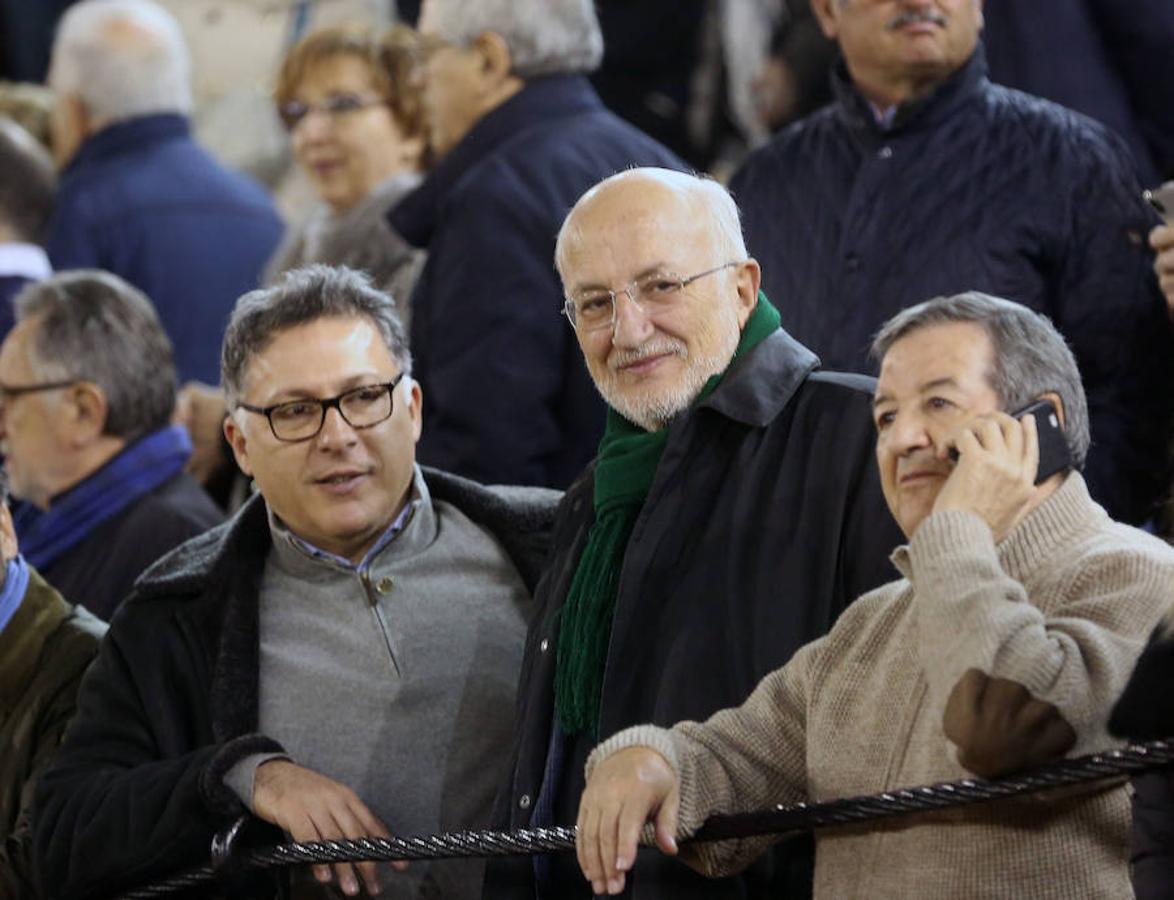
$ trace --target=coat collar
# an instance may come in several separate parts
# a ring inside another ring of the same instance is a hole
[[[889,127],[885,129],[877,123],[871,104],[857,89],[851,79],[842,57],[837,62],[832,73],[832,87],[838,101],[837,114],[855,130],[877,136],[913,131],[933,126],[970,101],[987,83],[987,66],[984,49],[980,42],[966,63],[926,96],[901,105]]]
[[[389,224],[414,246],[424,249],[430,242],[445,201],[469,171],[518,135],[534,127],[548,127],[553,120],[603,109],[602,103],[587,79],[581,76],[558,75],[528,80],[520,91],[481,118],[465,136],[439,163],[420,186],[388,213]]]
[[[190,137],[190,125],[187,118],[178,114],[166,113],[138,117],[115,123],[86,138],[63,172],[63,178],[97,160],[119,156],[128,151],[136,150],[178,138]]]
[[[701,404],[700,408],[709,408],[727,417],[753,427],[764,427],[779,415],[809,374],[819,366],[819,360],[813,353],[780,328],[732,365],[712,395]]]

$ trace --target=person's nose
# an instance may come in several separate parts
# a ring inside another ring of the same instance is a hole
[[[898,412],[885,431],[891,449],[898,455],[904,456],[916,451],[933,447],[934,443],[923,417],[911,412]]]
[[[354,443],[358,438],[356,430],[344,419],[338,406],[331,407],[326,410],[321,429],[315,439],[317,445],[323,449],[334,449],[344,447]]]
[[[653,334],[654,330],[651,319],[635,298],[634,287],[628,287],[615,292],[614,307],[614,319],[612,343],[617,347],[628,349],[640,346]]]

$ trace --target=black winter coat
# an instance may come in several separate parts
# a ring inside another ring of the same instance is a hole
[[[897,311],[935,296],[975,289],[1014,300],[1049,316],[1073,348],[1087,392],[1093,444],[1085,473],[1092,495],[1117,519],[1135,524],[1147,518],[1165,485],[1167,429],[1174,392],[1174,342],[1145,237],[1157,218],[1146,206],[1126,147],[1102,126],[1051,103],[990,84],[981,50],[927,99],[901,107],[890,130],[883,130],[840,66],[836,82],[839,101],[787,129],[749,159],[730,184],[741,207],[749,249],[762,265],[764,289],[780,310],[783,326],[831,368],[864,372],[874,370],[867,354],[872,335]]]
[[[815,372],[818,360],[780,329],[733,366],[709,399],[671,425],[667,445],[623,560],[603,686],[599,740],[637,723],[671,724],[686,719],[698,720],[744,701],[762,677],[785,663],[800,646],[823,635],[852,599],[897,576],[887,557],[903,540],[883,501],[873,451],[875,436],[871,421],[871,378]],[[550,784],[540,804],[552,732],[555,659],[562,606],[593,518],[593,478],[590,469],[570,488],[559,508],[552,561],[536,591],[541,610],[529,635],[519,688],[518,749],[510,791],[499,809],[499,825],[514,828],[537,824],[536,809],[549,806]],[[713,882],[658,854],[642,854],[632,879],[631,897],[670,900],[803,896],[786,892],[793,878],[811,877],[801,860],[796,868],[776,851],[737,877]],[[577,739],[566,752],[562,772],[546,775],[555,789],[554,824],[572,824],[584,781],[581,764],[589,742]],[[489,864],[487,899],[536,897],[530,860]],[[568,857],[543,899],[560,900],[591,895],[586,882],[568,869],[574,857]]]
[[[633,166],[684,167],[672,153],[604,108],[588,81],[575,75],[529,79],[523,90],[482,118],[418,188],[390,213],[390,224],[411,243],[428,250],[427,262],[411,298],[413,371],[425,394],[423,435],[417,449],[420,462],[488,483],[537,485],[565,489],[593,456],[603,429],[605,408],[586,369],[573,331],[561,315],[562,289],[554,264],[555,238],[563,220],[579,196],[601,179]]]
[[[225,516],[200,485],[188,473],[181,473],[141,497],[118,514],[94,527],[83,540],[41,570],[43,577],[72,602],[80,603],[101,619],[109,622],[118,607],[130,594],[135,580],[164,555],[187,540],[220,524]]]
[[[102,897],[207,861],[212,835],[246,810],[221,778],[247,754],[282,750],[275,741],[258,733],[258,589],[271,541],[266,508],[258,495],[226,524],[183,545],[147,572],[115,619],[78,697],[78,714],[55,761],[42,777],[35,793],[35,858],[46,893],[55,898]],[[450,502],[493,534],[509,553],[528,588],[533,590],[548,549],[554,502],[541,499],[523,500],[438,472],[424,470],[433,500]]]

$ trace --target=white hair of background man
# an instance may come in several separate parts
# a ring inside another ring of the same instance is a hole
[[[481,33],[494,32],[502,37],[510,51],[513,74],[524,79],[546,75],[590,72],[598,68],[603,54],[603,38],[592,0],[429,0],[429,19],[439,36],[454,44],[466,46]]]
[[[644,167],[626,170],[608,177],[591,188],[579,198],[563,222],[556,239],[555,258],[556,267],[561,277],[565,275],[565,258],[571,242],[577,240],[581,234],[576,213],[602,191],[623,183],[643,180],[657,183],[686,203],[693,213],[695,221],[708,222],[714,238],[718,258],[722,262],[742,261],[748,258],[737,205],[727,189],[711,177],[652,167]]]
[[[191,113],[190,59],[181,29],[170,13],[149,0],[86,0],[71,7],[62,18],[56,35],[49,81],[53,89],[79,96],[92,119],[103,125],[140,116],[164,113]]]

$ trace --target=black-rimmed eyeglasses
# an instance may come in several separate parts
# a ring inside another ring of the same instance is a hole
[[[66,380],[20,385],[11,385],[0,382],[0,404],[6,404],[13,398],[27,394],[67,388],[80,383],[84,379],[70,379]]]
[[[391,382],[360,386],[330,398],[307,398],[288,401],[260,408],[239,401],[237,407],[266,417],[275,438],[285,442],[298,442],[311,439],[318,435],[324,424],[327,411],[332,408],[336,409],[344,421],[356,430],[372,427],[390,418],[393,410],[394,389],[405,375],[401,373]]]

